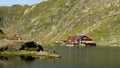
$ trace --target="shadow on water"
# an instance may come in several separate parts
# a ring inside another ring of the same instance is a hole
[[[33,61],[37,58],[36,57],[30,56],[20,56],[18,57],[22,60],[27,61]],[[19,56],[14,56],[15,57],[11,56],[0,56],[0,60],[5,61],[7,61],[11,59],[12,58],[8,58],[10,57],[15,58]]]
[[[0,60],[8,60],[8,57],[4,56],[0,56]]]
[[[58,46],[44,46],[46,51],[47,49],[49,52],[56,53],[62,56],[61,58],[53,58],[51,59],[43,57],[39,57],[25,56],[21,56],[7,57],[6,59],[6,56],[0,56],[0,68],[120,68],[120,47],[74,47]],[[17,61],[17,63],[15,62],[13,61]],[[5,61],[6,60],[8,61]]]
[[[22,60],[27,61],[34,61],[36,58],[32,56],[19,56]]]

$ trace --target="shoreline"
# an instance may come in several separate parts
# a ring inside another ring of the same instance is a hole
[[[38,52],[32,51],[3,51],[5,52],[0,52],[0,56],[28,56],[41,57],[41,56],[49,58],[60,58],[61,56],[57,54],[53,54],[43,51]]]

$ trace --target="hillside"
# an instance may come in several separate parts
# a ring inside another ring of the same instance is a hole
[[[49,0],[41,3],[30,6],[26,5],[25,6],[15,5],[11,7],[7,7],[3,6],[0,7],[0,28],[5,31],[6,34],[17,34],[21,36],[24,40],[33,40],[39,42],[40,42],[43,44],[51,44],[58,40],[63,40],[67,38],[68,36],[73,35],[87,35],[94,39],[95,43],[96,41],[98,45],[120,45],[120,1],[118,0]]]

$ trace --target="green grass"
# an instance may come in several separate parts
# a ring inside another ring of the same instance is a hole
[[[1,16],[6,19],[6,20],[3,22],[7,24],[5,28],[4,29],[6,34],[12,34],[16,33],[30,40],[41,41],[43,45],[44,44],[54,44],[54,42],[59,40],[63,40],[67,39],[67,37],[71,35],[81,34],[85,33],[84,34],[89,36],[94,39],[94,41],[98,43],[99,44],[108,44],[112,42],[111,37],[113,37],[114,36],[117,40],[117,37],[120,38],[120,22],[120,18],[119,13],[120,3],[112,4],[111,3],[113,3],[113,1],[106,0],[102,1],[95,1],[93,5],[93,2],[86,0],[83,1],[79,0],[49,0],[38,4],[32,9],[32,7],[35,5],[29,6],[20,6],[4,7],[0,7],[0,16]],[[51,33],[53,25],[54,26],[56,27],[54,32],[52,33]],[[29,10],[27,14],[25,16],[24,13],[27,10]],[[111,4],[112,5],[108,7],[105,7],[105,5],[109,5],[110,4]],[[97,27],[93,27],[93,25],[98,25]],[[38,23],[37,25],[33,25],[37,23],[35,22],[39,22]],[[31,35],[31,37],[26,37],[29,35]],[[32,30],[35,30],[35,32],[32,32]],[[87,12],[82,12],[85,11]],[[34,20],[36,21],[33,21]],[[49,34],[51,35],[48,35]]]
[[[47,58],[59,58],[60,56],[55,54],[51,54],[46,52],[38,52],[30,51],[32,52],[28,51],[15,51],[17,52],[13,51],[9,52],[11,51],[6,51],[4,52],[0,52],[0,55],[3,56],[3,55],[10,56],[40,56],[38,57],[43,56],[45,56]]]

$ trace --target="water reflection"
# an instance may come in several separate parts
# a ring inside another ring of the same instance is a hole
[[[40,58],[36,57],[26,56],[7,57],[9,59],[6,61],[3,60],[7,60],[2,58],[6,58],[6,56],[1,56],[0,61],[0,68],[120,68],[120,47],[113,48],[109,47],[83,47],[85,48],[77,47],[70,47],[60,46],[56,46],[52,47],[49,46],[45,48],[48,48],[49,51],[50,49],[52,53],[54,49],[56,51],[58,52],[56,53],[62,56],[61,58],[51,58],[53,59],[42,57],[38,57]],[[17,64],[16,62],[17,60]]]
[[[4,56],[0,56],[0,60],[8,60],[8,57]]]
[[[31,56],[20,56],[21,59],[27,61],[34,61],[35,59],[35,57]]]
[[[19,56],[20,59],[26,61],[34,61],[36,58],[37,57],[29,56]],[[11,59],[12,58],[16,58],[17,57],[18,59],[18,56],[0,56],[0,60],[3,61],[7,61]]]

